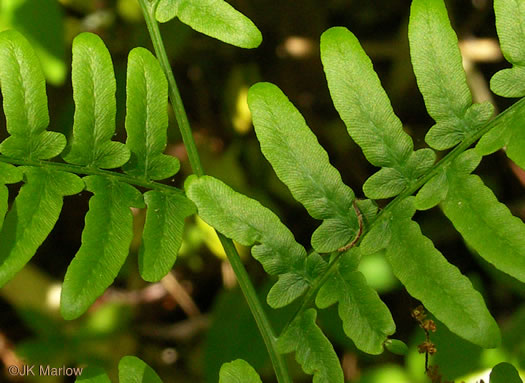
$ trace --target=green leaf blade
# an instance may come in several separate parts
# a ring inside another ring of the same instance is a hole
[[[119,372],[119,379],[120,383],[162,383],[162,381],[155,371],[148,365],[140,359],[134,356],[125,356],[120,360],[118,368]]]
[[[313,376],[313,383],[344,383],[344,378],[340,363],[331,343],[325,336],[315,322],[318,313],[313,309],[308,309],[293,321],[288,328],[277,340],[277,347],[279,352],[284,354],[295,351],[296,355],[296,359],[306,373]]]
[[[104,43],[97,35],[85,32],[77,36],[73,42],[72,80],[74,93],[75,111],[73,134],[70,146],[64,156],[64,161],[77,165],[101,168],[116,168],[127,162],[130,155],[128,149],[121,143],[111,141],[115,128],[116,101],[115,96],[116,84],[111,57]]]
[[[334,27],[324,32],[321,38],[321,57],[332,100],[352,139],[360,146],[369,162],[376,166],[386,168],[373,175],[365,185],[365,195],[377,198],[387,198],[395,196],[404,190],[408,184],[425,172],[425,167],[431,166],[435,159],[432,151],[428,149],[413,151],[413,143],[411,137],[404,131],[400,120],[394,113],[389,99],[384,90],[369,58],[352,32],[342,27]]]
[[[408,182],[399,171],[393,168],[383,168],[367,179],[363,186],[363,191],[368,198],[375,199],[383,199],[395,196],[402,192],[408,184]]]
[[[525,38],[525,22],[523,18],[525,15],[525,4],[520,1],[498,0],[494,0],[494,8],[496,19],[496,26],[500,44],[503,55],[510,63],[521,66],[525,66],[525,53],[521,45]]]
[[[0,230],[2,229],[6,213],[8,209],[8,199],[9,195],[7,187],[4,185],[0,185]]]
[[[306,270],[295,270],[279,275],[279,279],[270,290],[267,296],[267,303],[273,308],[278,308],[283,307],[291,303],[298,297],[303,295],[311,285],[315,278],[325,272],[328,266],[326,262],[322,259],[320,255],[314,252],[307,257],[304,268]]]
[[[456,35],[450,24],[446,7],[443,0],[413,0],[411,8],[409,27],[409,38],[412,64],[419,88],[424,98],[428,113],[437,122],[426,135],[426,142],[432,147],[438,150],[443,150],[454,146],[486,123],[493,113],[493,108],[491,104],[487,103],[472,105],[472,96],[468,86]]]
[[[525,118],[525,100],[522,99],[507,109],[498,116],[494,123],[494,127],[480,139],[476,146],[476,150],[479,154],[484,156],[493,153],[506,146],[506,155],[511,159],[519,166],[525,170],[525,152],[522,147],[525,147],[525,129],[522,128],[522,122]]]
[[[42,159],[48,159],[56,156],[64,149],[66,142],[65,137],[59,133],[46,131],[49,121],[45,80],[39,61],[33,49],[27,40],[19,33],[12,30],[0,32],[0,79],[3,99],[4,112],[6,117],[7,129],[11,136],[0,144],[0,150],[4,155],[17,158]]]
[[[448,191],[448,184],[445,170],[440,172],[428,181],[419,191],[416,196],[414,201],[415,207],[419,210],[427,210],[437,205],[446,198]]]
[[[156,17],[158,21],[165,22],[176,16],[184,23],[188,25],[193,29],[199,32],[222,41],[229,44],[244,48],[256,48],[262,41],[262,36],[260,32],[251,20],[236,10],[229,4],[223,0],[181,0],[177,1],[169,0],[161,0],[156,12]]]
[[[501,342],[499,328],[487,309],[481,295],[472,287],[472,283],[442,256],[429,239],[423,236],[419,227],[411,218],[415,211],[411,197],[398,206],[393,213],[391,229],[391,239],[386,254],[387,259],[391,265],[395,275],[403,284],[411,295],[421,301],[427,309],[431,312],[453,332],[472,343],[489,348],[495,347]]]
[[[311,284],[301,274],[293,273],[288,273],[280,274],[277,282],[272,287],[267,296],[267,301],[272,308],[278,308],[283,307],[291,303],[298,297],[303,295]]]
[[[523,19],[525,15],[525,6],[521,1],[494,0],[494,12],[496,15],[496,27],[502,52],[508,62],[512,63],[512,68],[500,70],[490,80],[490,89],[499,96],[506,97],[520,97],[525,96],[525,87],[523,84],[525,80],[525,54],[520,44],[525,40],[525,23]]]
[[[274,213],[264,207],[258,202],[235,192],[221,181],[208,176],[204,176],[193,180],[186,187],[188,197],[195,203],[198,209],[199,216],[205,221],[220,232],[245,246],[251,246],[256,243],[260,243],[264,248],[257,252],[263,255],[263,266],[270,275],[286,273],[289,269],[290,264],[306,259],[306,252],[303,247],[296,243],[292,233],[285,227]],[[265,259],[266,251],[275,251],[272,259]]]
[[[391,237],[392,233],[390,229],[390,223],[389,219],[392,215],[389,213],[385,213],[384,218],[382,219],[366,233],[359,246],[362,255],[371,255],[377,253],[382,250],[386,248],[390,242]]]
[[[66,145],[65,137],[61,133],[45,131],[35,136],[29,137],[18,135],[12,135],[0,144],[0,150],[4,155],[15,158],[21,158],[28,157],[34,159],[48,159],[54,157],[60,153]]]
[[[447,120],[456,118],[461,119],[468,108],[472,103],[472,97],[466,81],[466,77],[463,69],[461,54],[459,50],[457,37],[450,24],[447,11],[443,0],[412,0],[409,28],[409,35],[411,59],[419,88],[423,95],[428,112],[436,121]]]
[[[525,39],[525,24],[524,20],[525,12],[525,6],[521,1],[494,0],[494,8],[496,19],[496,27],[502,52],[507,61],[513,64],[512,68],[500,70],[490,79],[490,87],[493,92],[502,97],[521,97],[525,95],[525,87],[523,84],[525,80],[525,54],[522,48],[522,43]]]
[[[525,283],[525,225],[522,220],[512,215],[507,206],[499,202],[493,193],[477,175],[470,175],[457,166],[447,171],[448,193],[442,204],[443,211],[466,241],[470,245],[478,252],[480,256],[501,270]],[[465,157],[470,152],[465,152],[462,156]],[[456,162],[461,161],[460,156]]]
[[[387,338],[395,332],[395,324],[388,308],[381,300],[375,290],[368,286],[363,274],[356,269],[358,263],[351,259],[358,256],[358,248],[344,255],[339,264],[339,270],[321,287],[316,298],[316,303],[319,308],[325,308],[338,301],[339,305],[338,309],[339,315],[343,322],[343,328],[347,336],[354,341],[357,348],[367,353],[376,355],[383,353],[383,345]]]
[[[27,128],[31,131],[43,131],[49,123],[49,119],[44,77],[37,57],[28,41],[18,32],[10,30],[0,33],[0,64],[0,72],[2,88],[4,99],[4,111],[6,115],[8,131],[12,134],[26,134]]]
[[[349,225],[339,218],[330,218],[324,220],[322,224],[312,233],[311,244],[314,249],[320,253],[328,253],[338,249],[346,245],[357,235],[353,224]]]
[[[156,19],[161,23],[164,23],[169,21],[176,17],[177,13],[177,4],[176,4],[178,0],[160,0],[157,7],[155,15]]]
[[[367,159],[375,166],[396,167],[405,163],[413,150],[413,144],[411,138],[404,132],[400,121],[393,111],[389,100],[381,85],[370,60],[353,34],[344,27],[335,27],[324,32],[321,38],[321,57],[331,95],[335,106],[346,126],[351,137],[362,149]]]
[[[330,164],[328,155],[309,128],[299,112],[278,87],[270,83],[259,83],[251,87],[248,96],[248,103],[251,110],[255,129],[264,156],[268,159],[277,175],[289,188],[294,198],[304,205],[311,216],[317,219],[330,220],[331,228],[341,227],[341,230],[334,230],[323,235],[315,234],[314,248],[320,252],[328,252],[336,250],[352,240],[359,229],[358,219],[352,205],[355,196],[352,190],[344,184],[338,171]]]
[[[147,50],[143,48],[135,48],[129,53],[127,79],[127,105],[126,124],[127,138],[126,145],[131,152],[130,162],[123,166],[123,170],[128,174],[141,177],[146,179],[159,180],[173,176],[181,168],[177,158],[163,154],[167,144],[168,110],[168,83],[156,58]]]
[[[76,194],[83,190],[84,185],[79,177],[73,174],[33,167],[22,167],[27,182],[21,189],[11,209],[7,214],[4,225],[0,234],[0,287],[6,284],[33,256],[38,248],[48,236],[55,224],[61,211],[63,202],[63,196]]]
[[[75,383],[112,383],[108,376],[102,368],[94,367],[88,367],[83,370],[81,375],[76,378]]]
[[[514,366],[508,363],[502,362],[504,363],[500,363],[493,368],[490,374],[490,379],[489,383],[524,383],[520,377],[518,372]]]
[[[422,175],[432,167],[435,161],[435,152],[431,149],[426,148],[412,152],[406,160],[401,166],[383,168],[368,178],[363,185],[363,191],[368,198],[375,199],[383,199],[393,197],[401,193],[413,181]]]
[[[89,210],[85,219],[85,226],[82,235],[82,245],[69,266],[64,279],[61,300],[61,312],[63,317],[68,320],[77,318],[84,313],[95,300],[113,282],[129,253],[129,247],[133,236],[131,207],[143,207],[142,196],[138,190],[127,184],[120,183],[104,176],[89,176],[84,178],[87,190],[94,193],[89,202]]]
[[[305,249],[296,242],[293,235],[273,212],[263,206],[258,202],[234,191],[222,182],[212,177],[204,176],[199,178],[191,177],[185,182],[188,197],[197,205],[199,216],[207,223],[226,236],[245,246],[253,246],[252,251],[253,257],[260,262],[267,273],[271,275],[275,275],[291,273],[295,275],[295,279],[288,275],[282,284],[286,284],[294,280],[293,296],[289,294],[283,299],[279,294],[272,294],[268,303],[273,307],[280,307],[279,304],[289,303],[297,298],[305,291],[304,285],[312,282],[315,275],[321,272],[323,263],[314,262],[314,270],[309,275],[307,265],[307,255]],[[297,280],[303,280],[303,284],[297,284]]]
[[[221,367],[219,374],[219,383],[262,383],[261,379],[257,373],[249,363],[241,359],[237,359],[229,363],[224,363]]]
[[[387,349],[394,354],[402,356],[407,355],[409,351],[408,346],[403,342],[399,340],[395,339],[388,339],[384,344],[385,348]]]
[[[148,207],[142,240],[142,244],[139,253],[139,270],[143,279],[150,282],[156,282],[163,278],[173,266],[182,242],[182,237],[185,218],[195,213],[196,209],[194,204],[182,195],[152,190],[144,194],[145,203]]]
[[[490,89],[496,94],[503,97],[512,98],[516,98],[525,96],[525,67],[515,66],[513,68],[503,69],[494,74],[490,81]]]

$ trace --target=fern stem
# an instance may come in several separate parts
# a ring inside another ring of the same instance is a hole
[[[153,181],[149,181],[144,179],[113,171],[64,163],[40,160],[20,159],[0,155],[0,162],[4,162],[16,165],[38,167],[42,167],[48,169],[53,168],[54,170],[68,172],[80,175],[97,175],[111,177],[119,179],[119,181],[146,188],[156,190],[162,190],[173,193],[184,195],[184,192],[178,188],[168,185]]]
[[[217,233],[230,263],[235,273],[242,291],[245,296],[251,311],[255,319],[267,348],[279,383],[291,383],[286,364],[283,357],[277,352],[275,344],[277,338],[260,302],[246,270],[234,246],[232,241],[221,234]],[[122,182],[155,190],[163,190],[172,193],[176,193],[184,195],[183,191],[173,186],[146,180],[113,171],[56,162],[39,160],[18,159],[0,155],[0,162],[10,163],[16,165],[38,167],[60,171],[68,172],[80,175],[97,175],[117,178]]]
[[[246,298],[247,302],[259,328],[264,341],[267,346],[270,358],[274,368],[279,383],[291,383],[287,370],[286,364],[282,356],[276,351],[276,337],[265,313],[261,305],[247,272],[238,255],[237,256],[228,258],[235,273],[242,291]],[[232,241],[228,239],[219,233],[219,238],[226,253],[237,253]],[[265,328],[265,331],[260,330]]]
[[[289,327],[306,309],[310,307],[315,297],[315,295],[321,287],[329,278],[332,274],[337,268],[336,267],[340,259],[344,252],[334,252],[335,255],[330,262],[326,271],[318,278],[317,278],[309,288],[301,303],[300,307],[296,311],[293,316],[289,319],[284,327],[281,332],[282,335],[287,331]]]
[[[384,208],[379,213],[365,230],[360,222],[360,232],[353,242],[349,243],[349,248],[353,247],[375,224],[379,223],[382,215],[391,210],[406,198],[413,194],[427,182],[441,171],[445,167],[451,164],[456,158],[484,135],[497,126],[505,115],[525,106],[525,97],[517,102],[494,118],[479,130],[467,137],[458,145],[423,175],[410,185]],[[287,323],[282,332],[283,334],[289,326],[311,303],[319,289],[333,273],[344,252],[337,252],[331,261],[326,271],[318,278],[314,282],[309,288],[301,305],[292,317]]]
[[[364,227],[362,215],[358,208],[355,199],[352,204],[358,218],[359,228],[358,232],[353,240],[345,246],[332,253],[333,257],[330,261],[327,269],[319,278],[315,279],[306,294],[299,308],[287,323],[280,334],[284,334],[293,321],[298,317],[309,307],[317,292],[337,268],[336,267],[342,255],[355,246],[359,241],[362,235]]]
[[[198,176],[203,176],[204,172],[181,97],[168,59],[155,16],[155,11],[159,1],[149,3],[145,0],[139,0],[156,55],[167,78],[169,87],[169,96],[188,155],[189,160],[194,173]],[[258,298],[253,285],[232,241],[221,234],[217,233],[229,261],[235,273],[236,277],[267,348],[277,379],[279,383],[291,383],[286,363],[283,356],[279,354],[276,348],[276,337],[266,314]]]
[[[372,227],[380,221],[381,217],[396,206],[402,201],[413,194],[435,176],[444,168],[449,165],[462,153],[477,141],[484,135],[499,124],[506,114],[511,113],[517,109],[524,107],[525,102],[525,98],[523,98],[499,114],[492,120],[485,124],[482,128],[468,136],[444,157],[423,175],[421,177],[411,184],[384,208],[382,209],[369,226],[367,231],[371,230]]]
[[[178,87],[175,80],[164,46],[161,34],[155,17],[155,13],[158,2],[149,3],[145,0],[139,0],[156,55],[169,84],[169,98],[173,107],[178,126],[184,143],[193,172],[198,176],[204,175],[204,173],[192,133],[190,125]]]

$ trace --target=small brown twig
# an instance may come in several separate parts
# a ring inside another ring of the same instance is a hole
[[[192,298],[178,281],[174,274],[170,271],[161,281],[162,285],[181,307],[188,317],[194,317],[199,316],[202,314]]]
[[[130,291],[122,289],[112,288],[108,289],[101,299],[100,297],[99,301],[104,302],[115,302],[132,305],[148,304],[160,300],[165,297],[168,293],[164,287],[160,283],[156,283],[139,290]]]
[[[426,315],[424,307],[420,305],[412,311],[411,315],[418,322],[420,327],[425,331],[426,338],[424,342],[418,345],[418,353],[425,353],[425,373],[429,376],[434,376],[438,369],[429,367],[429,355],[434,355],[437,351],[437,349],[430,339],[430,332],[436,332],[436,326],[434,321],[425,319]]]
[[[358,207],[357,206],[355,199],[352,203],[352,205],[356,214],[358,220],[359,228],[357,233],[355,237],[351,242],[344,246],[338,249],[338,252],[344,252],[348,250],[354,246],[359,240],[362,234],[364,225],[362,215]]]
[[[140,333],[146,336],[164,340],[169,340],[177,342],[187,342],[199,334],[207,330],[211,323],[209,316],[203,315],[189,318],[167,326],[159,325],[158,323],[142,325],[139,329]]]

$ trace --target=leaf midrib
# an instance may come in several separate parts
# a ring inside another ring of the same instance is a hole
[[[92,167],[42,160],[37,160],[13,158],[0,154],[0,162],[3,162],[15,165],[30,166],[48,169],[53,169],[79,175],[97,175],[109,177],[112,179],[117,179],[121,182],[133,185],[147,188],[152,190],[167,191],[179,195],[185,196],[185,193],[179,188],[154,181],[148,180],[138,177],[109,170],[100,169]]]

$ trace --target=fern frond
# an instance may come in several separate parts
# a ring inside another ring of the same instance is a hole
[[[436,165],[432,148],[417,150],[395,113],[368,56],[353,33],[342,26],[325,31],[321,39],[321,56],[333,102],[350,135],[373,165],[380,168],[362,186],[366,197],[377,199],[397,197],[379,212],[373,200],[356,201],[353,190],[347,186],[297,109],[276,85],[261,82],[250,89],[248,99],[261,149],[279,177],[313,218],[323,221],[311,236],[312,254],[305,249],[275,214],[254,200],[240,194],[212,176],[190,177],[186,182],[187,198],[181,190],[154,182],[176,175],[180,161],[163,153],[166,147],[168,83],[156,58],[144,48],[135,48],[129,54],[127,80],[126,144],[111,141],[115,130],[115,77],[110,54],[100,38],[87,32],[78,36],[73,43],[73,85],[76,108],[72,139],[63,157],[67,163],[43,161],[60,155],[67,142],[61,134],[45,130],[49,123],[44,78],[33,49],[18,32],[0,32],[0,78],[9,135],[0,148],[0,287],[27,263],[51,231],[61,211],[63,196],[79,193],[85,186],[91,193],[80,249],[68,268],[62,290],[61,313],[66,320],[80,317],[114,280],[127,257],[133,234],[131,207],[148,207],[139,255],[139,272],[146,281],[158,281],[172,268],[181,244],[185,218],[195,213],[226,236],[248,247],[267,273],[278,278],[266,298],[272,308],[284,307],[306,294],[301,306],[279,337],[275,337],[261,310],[253,310],[273,360],[280,353],[294,352],[304,371],[312,375],[315,383],[345,381],[335,350],[316,323],[317,310],[309,308],[313,300],[319,309],[337,304],[345,333],[364,353],[379,354],[387,344],[398,350],[404,348],[387,338],[396,331],[391,313],[358,269],[361,256],[383,253],[401,283],[453,332],[482,347],[496,347],[500,341],[499,328],[472,283],[434,247],[413,219],[416,209],[425,210],[440,204],[444,212],[469,245],[495,267],[525,282],[525,224],[511,213],[473,172],[483,156],[506,146],[508,156],[523,167],[525,101],[520,101],[489,123],[494,108],[488,103],[474,105],[461,63],[461,57],[443,0],[412,0],[409,34],[413,68],[429,114],[435,121],[425,140],[435,150],[455,148]],[[260,33],[253,23],[223,0],[160,0],[141,4],[148,12],[150,28],[154,11],[161,22],[176,17],[196,30],[234,45],[253,49],[262,42]],[[505,96],[525,95],[525,55],[519,45],[525,41],[523,18],[525,6],[508,0],[495,0],[498,30],[504,55],[514,66],[497,74],[490,83],[495,91]],[[120,381],[161,381],[155,373],[139,359],[126,357],[119,364]],[[220,383],[261,382],[256,372],[242,360],[223,365]],[[5,184],[25,182],[7,215],[8,192]],[[108,381],[107,375],[96,372],[79,380],[95,383]],[[473,150],[467,150],[482,134],[487,133]],[[143,193],[134,188],[140,185],[152,190]],[[319,253],[331,253],[329,263]],[[123,173],[105,170],[122,167]],[[90,174],[82,180],[75,174]],[[162,45],[157,34],[154,45]]]
[[[446,149],[460,142],[468,135],[474,133],[489,120],[493,107],[489,104],[472,105],[472,97],[465,78],[456,36],[450,25],[443,0],[414,0],[412,4],[409,29],[409,37],[414,70],[429,113],[438,123],[427,134],[427,143],[437,149]],[[469,244],[475,248],[481,256],[502,270],[525,282],[525,226],[521,220],[511,215],[509,210],[502,204],[498,202],[492,191],[485,186],[479,177],[470,174],[477,166],[481,160],[481,156],[473,151],[467,151],[460,155],[451,166],[439,174],[422,188],[417,201],[419,207],[429,208],[436,202],[443,200],[443,211]],[[513,20],[509,26],[502,26],[500,21],[501,37],[508,52],[507,56],[519,61],[517,50],[508,45],[510,39],[516,41],[521,30],[518,26],[521,20]],[[519,13],[519,3],[502,2],[494,6],[502,19],[508,18],[511,9]],[[506,118],[501,130],[512,131],[513,119],[521,117],[520,108]],[[435,193],[436,197],[431,198],[431,190]],[[488,139],[482,145],[487,145]]]
[[[25,183],[21,189],[6,217],[0,235],[0,287],[6,284],[33,256],[38,248],[48,236],[56,223],[62,208],[64,196],[77,194],[84,189],[84,184],[80,178],[74,174],[34,167],[21,167],[20,169],[24,174]]]
[[[262,41],[262,36],[260,32],[251,20],[233,8],[230,4],[223,0],[160,0],[159,4],[156,10],[156,19],[160,22],[166,22],[176,17],[196,31],[230,44],[243,48],[254,48],[260,45]]]
[[[280,353],[287,353],[295,351],[296,355],[296,360],[307,374],[313,375],[313,383],[344,383],[344,378],[340,363],[332,345],[315,322],[318,313],[313,309],[309,309],[296,318],[278,339],[276,344]]]
[[[104,369],[97,367],[88,367],[83,370],[81,375],[76,378],[75,383],[112,383]]]
[[[395,333],[395,325],[389,309],[380,299],[376,291],[369,287],[363,274],[357,270],[360,259],[360,248],[354,248],[343,255],[337,270],[320,289],[316,298],[316,305],[320,308],[326,308],[339,301],[338,313],[343,322],[343,328],[345,333],[355,344],[357,348],[370,354],[379,354],[383,352],[383,345],[389,335]]]
[[[219,383],[262,383],[261,379],[257,373],[250,364],[245,361],[241,359],[238,359],[228,363],[224,363],[221,367],[219,374]]]
[[[388,218],[383,220],[381,216],[374,221],[374,225],[368,229],[368,232],[366,233],[359,246],[362,255],[370,255],[375,254],[385,249],[388,245],[390,241],[391,237],[391,232],[389,228],[390,224]]]
[[[73,134],[70,146],[63,157],[65,161],[72,164],[98,168],[116,168],[127,162],[130,156],[129,150],[122,143],[111,141],[115,130],[116,98],[116,82],[110,54],[102,40],[96,35],[88,32],[78,35],[73,42],[72,82],[76,109],[74,119]]]
[[[513,64],[512,68],[501,70],[494,75],[490,82],[491,91],[504,97],[520,97],[525,96],[525,54],[522,46],[525,39],[525,6],[522,2],[506,0],[494,0],[494,7],[496,18],[496,26],[503,54],[508,61]],[[506,117],[506,123],[488,133],[481,139],[476,148],[484,156],[505,147],[507,156],[525,170],[525,153],[522,149],[525,145],[525,131],[522,127],[524,113],[521,107]],[[523,104],[523,99],[516,104]]]
[[[75,319],[85,312],[98,296],[100,296],[116,277],[128,255],[133,234],[132,225],[133,216],[130,207],[144,207],[143,199],[139,191],[130,185],[116,181],[108,177],[98,176],[88,176],[83,179],[87,190],[93,193],[89,203],[89,210],[85,219],[85,225],[82,235],[82,243],[80,248],[69,266],[64,279],[61,298],[61,314],[66,319]]]
[[[386,229],[390,231],[390,240],[386,249],[386,255],[395,275],[406,288],[410,294],[421,301],[425,306],[431,312],[452,331],[473,343],[487,348],[496,347],[500,342],[500,333],[499,328],[487,309],[481,295],[473,288],[472,284],[456,267],[449,263],[434,246],[431,240],[423,236],[418,224],[411,219],[415,212],[414,197],[409,197],[400,203],[390,212],[391,216],[387,218],[391,222]]]
[[[428,132],[425,139],[430,146],[438,150],[443,150],[454,146],[460,142],[468,135],[476,132],[489,120],[495,110],[489,102],[481,104],[472,104],[472,96],[466,80],[456,35],[450,24],[446,8],[443,0],[413,0],[411,8],[409,27],[409,36],[411,59],[418,86],[424,98],[428,113],[437,122]]]
[[[494,8],[496,19],[496,26],[502,52],[507,61],[513,65],[512,68],[501,70],[494,75],[490,82],[490,87],[492,91],[498,95],[505,97],[521,97],[525,96],[525,52],[522,47],[523,41],[525,41],[525,5],[522,1],[504,0],[494,0]]]
[[[49,118],[44,75],[37,57],[29,42],[19,33],[12,30],[0,32],[0,81],[2,89],[4,112],[6,117],[7,127],[10,136],[0,144],[0,152],[6,156],[38,160],[51,158],[56,156],[65,148],[66,140],[62,134],[55,132],[50,132],[46,130],[49,123]]]
[[[120,359],[118,367],[118,375],[120,383],[162,383],[162,381],[155,371],[148,365],[140,359],[134,356],[125,356]],[[96,367],[89,366],[83,368],[81,373],[76,380],[77,383],[111,383],[111,381],[103,369]]]
[[[446,173],[446,169],[441,169],[436,175],[423,185],[423,186],[418,192],[414,201],[415,207],[419,210],[427,210],[437,205],[446,198],[448,191],[448,185]]]
[[[400,121],[393,111],[389,100],[381,85],[370,60],[354,35],[344,27],[335,27],[324,32],[321,38],[321,56],[330,92],[335,106],[345,124],[352,139],[360,146],[369,162],[376,166],[384,167],[365,182],[363,190],[367,197],[376,199],[393,197],[401,192],[414,180],[431,168],[435,160],[435,155],[431,149],[421,149],[414,152],[412,138],[404,132]]]
[[[254,127],[264,155],[271,164],[278,177],[288,186],[294,198],[303,204],[312,217],[324,221],[312,236],[312,246],[316,251],[324,253],[334,251],[350,242],[356,235],[359,229],[357,216],[352,206],[355,197],[352,189],[344,184],[339,173],[329,162],[328,155],[318,142],[299,112],[277,86],[269,83],[259,83],[251,87],[248,97],[248,102],[253,118]]]
[[[499,118],[493,129],[492,129],[480,139],[476,146],[476,151],[483,156],[491,154],[503,148],[506,148],[505,153],[510,158],[519,166],[525,170],[525,152],[523,149],[525,146],[525,129],[523,129],[523,122],[525,119],[525,99],[522,99],[506,110],[498,116]]]
[[[196,206],[187,198],[181,194],[155,190],[151,190],[144,194],[144,198],[147,208],[146,219],[142,236],[142,243],[139,252],[139,270],[143,279],[150,282],[155,282],[160,280],[170,271],[174,264],[181,245],[185,218],[196,213]]]
[[[520,374],[516,368],[509,363],[503,362],[495,366],[492,370],[490,374],[490,383],[523,383],[522,379],[520,378]]]
[[[130,161],[123,166],[124,171],[128,174],[153,180],[161,180],[173,176],[180,169],[180,164],[177,158],[163,154],[167,143],[168,109],[168,85],[159,63],[149,51],[143,48],[135,48],[130,52],[128,60],[127,83],[127,105],[126,124],[127,138],[126,145],[131,151]]]
[[[0,145],[4,161],[26,165],[19,168],[0,162],[0,193],[0,285],[4,284],[27,263],[53,228],[62,207],[62,197],[79,193],[86,186],[93,193],[79,251],[68,268],[62,292],[62,315],[68,319],[79,317],[113,281],[127,257],[132,236],[132,215],[129,207],[144,207],[143,195],[130,184],[152,188],[145,195],[148,207],[142,245],[139,254],[140,272],[146,280],[159,280],[171,269],[181,244],[184,218],[194,213],[195,207],[179,189],[151,182],[174,175],[179,170],[179,160],[162,154],[166,146],[167,110],[167,82],[156,59],[142,47],[131,52],[128,70],[127,144],[111,141],[115,128],[115,78],[110,54],[100,38],[92,33],[82,33],[74,39],[72,77],[76,107],[72,140],[64,156],[68,164],[40,161],[58,155],[66,145],[62,134],[44,131],[49,123],[44,78],[35,54],[27,41],[17,32],[8,31],[0,33],[0,77],[10,137]],[[25,182],[2,227],[7,206],[7,190],[4,185],[20,181],[23,173]],[[134,158],[123,168],[128,175],[102,170],[124,165],[130,157],[130,148]],[[90,175],[82,180],[73,173]]]
[[[273,286],[268,295],[268,304],[273,308],[285,306],[303,294],[317,276],[325,270],[327,264],[318,254],[314,253],[308,256],[305,249],[295,241],[293,234],[284,226],[276,215],[256,201],[236,192],[220,181],[212,177],[206,176],[198,178],[192,176],[185,182],[188,197],[197,205],[199,215],[203,220],[223,234],[245,246],[253,246],[251,255],[263,265],[266,272],[271,275],[279,275],[279,281]]]
[[[470,174],[482,159],[475,151],[471,150],[463,153],[446,172],[448,191],[442,205],[443,211],[466,241],[470,245],[486,260],[496,267],[521,281],[525,283],[525,225],[522,220],[512,215],[508,208],[497,200],[493,193],[478,176]]]
[[[119,376],[119,382],[122,383],[162,383],[162,381],[155,371],[148,365],[140,359],[134,356],[124,356],[120,361],[118,366]]]

